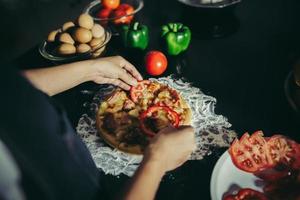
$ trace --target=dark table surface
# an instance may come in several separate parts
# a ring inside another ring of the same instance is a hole
[[[217,99],[216,113],[226,116],[239,135],[247,131],[263,130],[267,136],[276,133],[285,134],[299,141],[300,131],[300,122],[299,115],[291,107],[286,98],[284,90],[284,82],[294,63],[300,56],[300,28],[299,24],[300,14],[300,0],[244,0],[233,9],[219,10],[196,10],[185,7],[173,0],[146,0],[144,8],[135,18],[148,25],[151,31],[151,43],[149,49],[159,49],[158,40],[159,26],[167,22],[182,21],[191,26],[193,33],[192,42],[187,53],[177,58],[170,58],[169,70],[164,75],[176,72],[176,65],[181,64],[181,72],[177,74],[201,89],[204,93],[213,96]],[[215,163],[224,149],[216,152],[200,161],[190,161],[164,178],[157,194],[157,199],[210,199],[209,190],[210,177]],[[80,94],[80,90],[88,88],[96,88],[91,84],[84,84],[54,97],[64,105],[75,128],[81,114],[85,112],[84,102],[91,100],[92,96]],[[144,55],[132,55],[119,47],[118,38],[114,37],[110,44],[106,56],[120,54],[136,65],[139,70],[143,72],[142,60]],[[37,48],[33,48],[17,60],[23,66],[42,66],[53,65],[41,58],[38,54]],[[123,175],[116,177],[108,175],[103,175],[107,191],[111,197],[116,194],[117,188],[121,188],[129,177]],[[222,37],[211,39],[209,29],[215,33],[221,30],[225,31]],[[212,23],[219,26],[210,26]]]

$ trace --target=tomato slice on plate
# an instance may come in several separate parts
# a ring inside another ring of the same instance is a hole
[[[272,159],[276,161],[276,163],[280,163],[296,168],[300,167],[300,162],[299,157],[300,159],[300,153],[299,144],[293,141],[288,139],[285,137],[281,135],[275,135],[268,139],[268,150]]]
[[[263,133],[261,131],[257,131],[251,136],[247,133],[246,133],[242,136],[240,140],[236,139],[232,144],[229,150],[230,155],[234,164],[240,169],[244,171],[251,172],[255,172],[262,168],[266,167],[271,164],[270,163],[270,162],[267,155],[266,156],[267,147],[266,142],[263,137]]]
[[[148,80],[142,80],[144,81],[139,81],[137,85],[138,86],[132,87],[131,87],[130,91],[130,95],[133,102],[137,103],[139,99],[143,97],[143,91],[147,89],[147,88],[150,84],[151,82]]]
[[[157,128],[157,124],[161,124],[162,123],[158,122],[161,112],[162,114],[163,112],[167,119],[167,122],[164,122],[164,125],[172,124],[174,127],[178,127],[179,125],[179,116],[175,111],[170,108],[166,106],[154,106],[150,107],[140,115],[140,118],[141,128],[145,134],[146,134],[151,137],[155,136],[157,130],[153,130]]]
[[[252,189],[248,188],[242,188],[244,189],[240,189],[238,193],[235,195],[229,195],[224,197],[223,200],[268,200],[268,198],[262,193]]]
[[[257,131],[250,136],[247,132],[242,136],[240,140],[236,139],[232,144],[229,150],[230,155],[235,166],[244,171],[254,173],[258,172],[258,176],[262,175],[278,177],[283,176],[286,172],[286,170],[279,171],[275,169],[276,174],[269,174],[273,171],[264,171],[267,173],[260,173],[260,171],[263,171],[269,168],[273,168],[279,165],[285,165],[294,169],[300,169],[300,148],[299,144],[281,135],[275,135],[269,138],[263,138],[263,131]]]

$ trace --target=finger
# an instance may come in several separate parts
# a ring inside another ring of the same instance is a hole
[[[132,74],[134,78],[136,78],[138,80],[143,80],[143,78],[136,68],[129,62],[126,59],[122,58],[121,63],[121,67],[122,67]]]
[[[129,85],[118,79],[114,79],[111,81],[111,85],[112,84],[121,88],[125,90],[130,90],[131,87]]]
[[[96,79],[96,83],[101,84],[111,84],[119,87],[125,90],[129,90],[130,88],[130,86],[122,81],[118,79],[114,79],[101,77],[101,79],[97,80]]]
[[[136,86],[137,84],[137,80],[134,78],[133,77],[131,74],[127,73],[127,71],[123,69],[120,69],[120,70],[119,74],[118,72],[119,78],[120,79],[126,83],[127,84],[132,86]]]

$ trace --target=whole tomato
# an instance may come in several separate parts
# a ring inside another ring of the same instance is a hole
[[[100,22],[101,25],[105,25],[109,22],[106,20],[105,19],[108,19],[112,11],[112,9],[108,8],[104,8],[102,9],[97,13],[97,17],[101,19],[104,19],[102,20]]]
[[[153,76],[157,76],[160,75],[166,70],[168,62],[166,57],[162,52],[158,51],[151,51],[147,53],[145,57],[145,65],[147,73]]]
[[[108,8],[104,8],[102,9],[97,13],[97,17],[102,19],[106,19],[109,18],[110,14],[111,14],[112,10]]]
[[[102,4],[104,8],[115,9],[120,5],[120,0],[102,0]]]
[[[133,18],[133,15],[130,15],[134,12],[134,8],[131,5],[127,4],[122,4],[116,8],[112,13],[111,17],[116,18],[113,22],[117,25],[124,24],[130,24]]]

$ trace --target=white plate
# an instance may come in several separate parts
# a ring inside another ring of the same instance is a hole
[[[211,199],[214,200],[222,200],[223,195],[228,192],[232,192],[236,191],[240,188],[251,188],[258,191],[262,191],[262,180],[253,175],[253,174],[245,172],[237,168],[232,162],[229,154],[227,150],[219,159],[216,164],[213,171],[211,178],[210,187]]]

